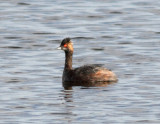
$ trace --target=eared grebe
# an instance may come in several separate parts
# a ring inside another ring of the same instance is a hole
[[[64,50],[65,54],[65,64],[64,68],[62,81],[63,83],[63,87],[66,89],[71,89],[68,87],[77,86],[84,86],[88,87],[95,86],[105,86],[109,84],[109,82],[116,82],[117,80],[117,78],[115,74],[111,71],[107,69],[102,67],[99,65],[84,65],[84,66],[73,69],[72,66],[72,57],[74,49],[73,50],[73,45],[70,39],[71,38],[66,38],[64,39],[63,39],[60,45],[61,46],[56,49],[59,49]]]

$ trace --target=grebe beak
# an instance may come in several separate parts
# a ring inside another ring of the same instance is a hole
[[[59,47],[56,49],[60,50],[63,48]]]

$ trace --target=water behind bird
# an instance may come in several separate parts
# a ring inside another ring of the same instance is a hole
[[[0,80],[1,85],[0,90],[0,117],[1,123],[15,124],[20,123],[54,123],[58,124],[69,123],[132,123],[132,124],[139,123],[160,123],[159,101],[160,97],[160,75],[160,60],[159,56],[160,42],[160,23],[159,8],[160,4],[158,0],[150,1],[129,1],[123,0],[119,1],[103,0],[85,1],[83,0],[78,2],[73,0],[67,1],[47,1],[43,0],[37,1],[21,1],[14,0],[10,1],[2,0],[0,6],[0,59],[1,63]],[[61,81],[64,63],[64,53],[55,49],[60,45],[61,40],[66,37],[71,37],[74,44],[74,50],[73,67],[78,67],[85,64],[101,64],[110,69],[118,75],[119,82],[102,88],[98,87],[89,88],[83,87],[75,87],[71,90],[65,91],[62,86]]]

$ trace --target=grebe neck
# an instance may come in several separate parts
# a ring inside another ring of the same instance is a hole
[[[72,59],[73,51],[65,51],[65,65],[64,69],[71,70],[72,68]]]

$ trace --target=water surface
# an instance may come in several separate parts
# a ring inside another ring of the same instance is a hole
[[[24,0],[20,1],[16,0],[1,0],[0,9],[0,74],[0,119],[2,124],[20,124],[25,123],[46,124],[83,123],[87,124],[96,123],[114,123],[147,124],[160,123],[160,113],[159,109],[160,101],[160,56],[160,8],[159,10],[160,2],[157,0],[140,0],[129,1],[125,0],[115,1],[111,0],[75,1],[74,0],[64,1],[38,0],[40,1]],[[114,71],[118,76],[120,82],[101,88],[96,88],[74,87],[72,91],[64,91],[62,85],[61,80],[64,62],[64,53],[55,49],[64,37],[71,37],[75,47],[74,58],[74,68],[86,64],[104,64],[104,66]]]

